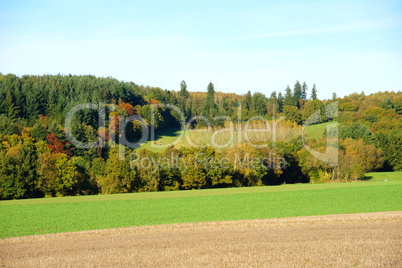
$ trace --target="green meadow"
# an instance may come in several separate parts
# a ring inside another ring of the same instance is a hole
[[[165,150],[167,146],[172,144],[176,142],[176,144],[177,144],[181,143],[187,139],[183,139],[185,132],[185,130],[176,129],[170,128],[172,129],[166,129],[159,131],[155,134],[155,141],[147,141],[139,146],[141,147],[139,148],[150,150],[154,152],[161,152]]]
[[[151,150],[151,151],[160,153],[164,151],[168,146],[173,145],[177,148],[184,147],[192,147],[208,145],[211,146],[221,146],[246,142],[250,141],[256,144],[267,143],[272,142],[273,137],[275,136],[276,141],[288,141],[296,137],[301,135],[301,126],[288,125],[283,122],[276,123],[271,122],[266,126],[262,125],[258,125],[258,123],[248,125],[244,124],[238,130],[238,125],[234,124],[231,133],[229,126],[213,129],[189,129],[183,130],[175,128],[169,128],[156,131],[153,141],[149,140],[139,145],[139,148]],[[307,126],[304,133],[311,137],[316,138],[320,135],[322,136],[323,132],[326,127],[327,123],[322,124]]]
[[[0,238],[50,233],[52,233],[146,225],[210,221],[272,218],[302,216],[402,210],[402,172],[390,172],[386,173],[368,173],[364,181],[345,183],[300,184],[243,188],[235,188],[181,191],[124,194],[68,197],[0,201]]]
[[[317,124],[313,125],[309,125],[304,128],[304,134],[306,134],[310,137],[312,138],[319,139],[323,138],[324,132],[329,124],[330,125],[334,124],[334,122],[328,122],[326,123]]]

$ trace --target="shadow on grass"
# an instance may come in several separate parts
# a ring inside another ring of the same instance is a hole
[[[374,178],[371,176],[365,176],[359,180],[364,181],[368,181]]]
[[[157,140],[163,137],[163,136],[178,137],[179,137],[181,133],[180,134],[181,129],[179,128],[167,128],[169,129],[164,129],[157,131],[155,131],[155,140]]]
[[[181,129],[179,128],[166,128],[168,129],[164,129],[156,131],[155,130],[154,139],[151,139],[151,134],[146,141],[147,142],[155,142],[158,140],[163,138],[164,137],[169,137],[176,138],[180,136],[181,134]],[[131,143],[134,148],[135,149],[140,147],[145,143],[138,143],[140,140],[140,138],[136,137],[128,137],[128,141]]]

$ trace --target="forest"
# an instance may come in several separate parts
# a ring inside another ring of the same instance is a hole
[[[365,173],[371,171],[402,171],[402,92],[379,92],[374,94],[354,93],[341,98],[334,93],[332,99],[324,100],[317,99],[317,89],[314,84],[310,90],[305,83],[296,82],[292,88],[288,86],[283,92],[271,91],[268,95],[260,92],[241,94],[217,92],[211,81],[203,92],[189,92],[185,80],[178,84],[177,90],[168,90],[121,81],[108,77],[66,75],[18,76],[11,74],[0,74],[0,199],[12,199],[42,197],[177,190],[250,186],[339,181],[351,181],[365,178]],[[253,144],[265,145],[258,148],[241,139],[223,148],[208,145],[202,146],[172,145],[163,150],[156,151],[125,146],[125,157],[121,157],[122,139],[135,143],[146,130],[155,130],[156,134],[168,129],[211,130],[218,132],[228,128],[229,123],[233,122],[242,127],[252,120],[251,128],[264,125],[264,121],[272,123],[279,119],[280,135],[274,140],[254,136]],[[66,133],[66,117],[75,106],[86,103],[105,108],[106,115],[102,123],[96,109],[79,110],[72,119],[71,133]],[[332,137],[338,137],[332,147],[337,149],[337,165],[332,165],[315,157],[305,146],[318,152],[325,152]],[[337,122],[339,127],[326,130],[322,136],[302,137],[303,126],[327,123]],[[72,143],[69,134],[84,142],[95,142],[97,146],[83,148]],[[248,162],[236,166],[236,157]],[[172,166],[167,159],[177,159]],[[259,165],[251,164],[255,159],[259,159]],[[147,159],[147,163],[140,165],[142,159]],[[179,107],[181,113],[171,107]]]

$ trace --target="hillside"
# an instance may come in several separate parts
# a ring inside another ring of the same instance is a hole
[[[355,181],[364,177],[365,172],[402,170],[402,92],[381,92],[367,96],[363,93],[327,100],[318,100],[316,86],[309,92],[307,84],[296,81],[293,90],[288,87],[285,92],[247,93],[242,95],[217,92],[212,81],[206,87],[206,92],[190,92],[183,80],[176,90],[165,90],[109,78],[67,75],[21,76],[0,74],[0,199],[14,199],[40,197],[103,194],[253,186],[335,181]],[[326,129],[335,122],[339,122],[336,128]],[[307,135],[301,136],[303,128]]]

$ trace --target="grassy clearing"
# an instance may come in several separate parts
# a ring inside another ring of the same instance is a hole
[[[372,182],[385,182],[383,181],[392,182],[400,182],[402,178],[402,172],[373,172],[371,173],[367,173],[364,179],[365,180]]]
[[[147,141],[139,146],[140,149],[147,149],[152,151],[161,153],[169,146],[173,145],[177,148],[184,147],[190,147],[204,145],[208,145],[212,135],[212,132],[203,132],[196,130],[185,130],[175,129],[166,129],[155,132],[155,141]],[[221,143],[227,143],[227,135],[221,135],[220,139]]]
[[[166,146],[173,143],[177,140],[185,140],[182,138],[180,138],[180,136],[185,134],[185,130],[171,129],[165,129],[161,131],[158,131],[155,136],[155,141],[148,141],[142,144],[141,144],[140,148],[142,149],[146,149],[151,150],[155,152],[163,152],[166,148]],[[156,142],[156,144],[153,143]]]
[[[329,124],[334,124],[334,122],[328,122],[326,123],[318,124],[306,126],[304,130],[304,133],[308,135],[308,136],[312,138],[319,139],[323,138],[323,136],[324,132]]]
[[[300,216],[402,210],[402,172],[394,173],[372,173],[367,175],[372,179],[364,182],[349,183],[303,184],[261,187],[168,192],[73,197],[4,201],[0,202],[0,237],[6,237],[109,228],[174,223],[250,219],[274,218]],[[387,182],[383,181],[385,177],[389,178]]]
[[[155,141],[147,141],[142,144],[141,143],[139,148],[161,153],[170,145],[174,145],[176,148],[208,145],[212,145],[212,140],[219,145],[225,145],[232,139],[233,143],[244,142],[246,138],[245,129],[242,130],[240,136],[236,128],[233,137],[230,137],[229,131],[222,131],[216,130],[215,135],[212,129],[210,132],[201,130],[182,130],[174,128],[164,129],[155,133]],[[282,124],[278,124],[275,131],[276,133],[277,141],[282,140],[284,141],[289,140],[301,134],[301,128]],[[304,133],[309,137],[317,139],[321,139],[326,128],[330,124],[334,124],[332,122],[306,126]],[[273,132],[256,132],[255,133],[250,129],[247,134],[247,138],[254,143],[263,143],[272,142]],[[272,125],[267,129],[274,131]],[[264,127],[261,126],[253,126],[259,129]]]
[[[232,130],[229,126],[223,128],[199,129],[183,130],[171,128],[162,130],[155,133],[154,141],[148,141],[140,145],[140,148],[150,150],[156,152],[163,152],[169,145],[173,145],[177,148],[184,147],[189,147],[209,145],[210,146],[222,146],[245,142],[251,142],[255,144],[264,144],[272,142],[275,136],[275,141],[288,141],[296,137],[301,135],[301,127],[293,123],[280,121],[276,122],[269,121],[265,124],[260,122],[256,122],[239,126],[235,123]]]
[[[210,143],[212,132],[202,132],[198,130],[190,130],[168,129],[164,129],[164,130],[156,132],[154,141],[148,141],[140,145],[140,149],[146,149],[150,150],[154,152],[163,152],[168,146],[173,145],[177,148],[184,147],[191,147],[195,146],[206,145]],[[218,141],[219,139],[220,144],[225,144],[228,140],[227,135],[220,135]]]

